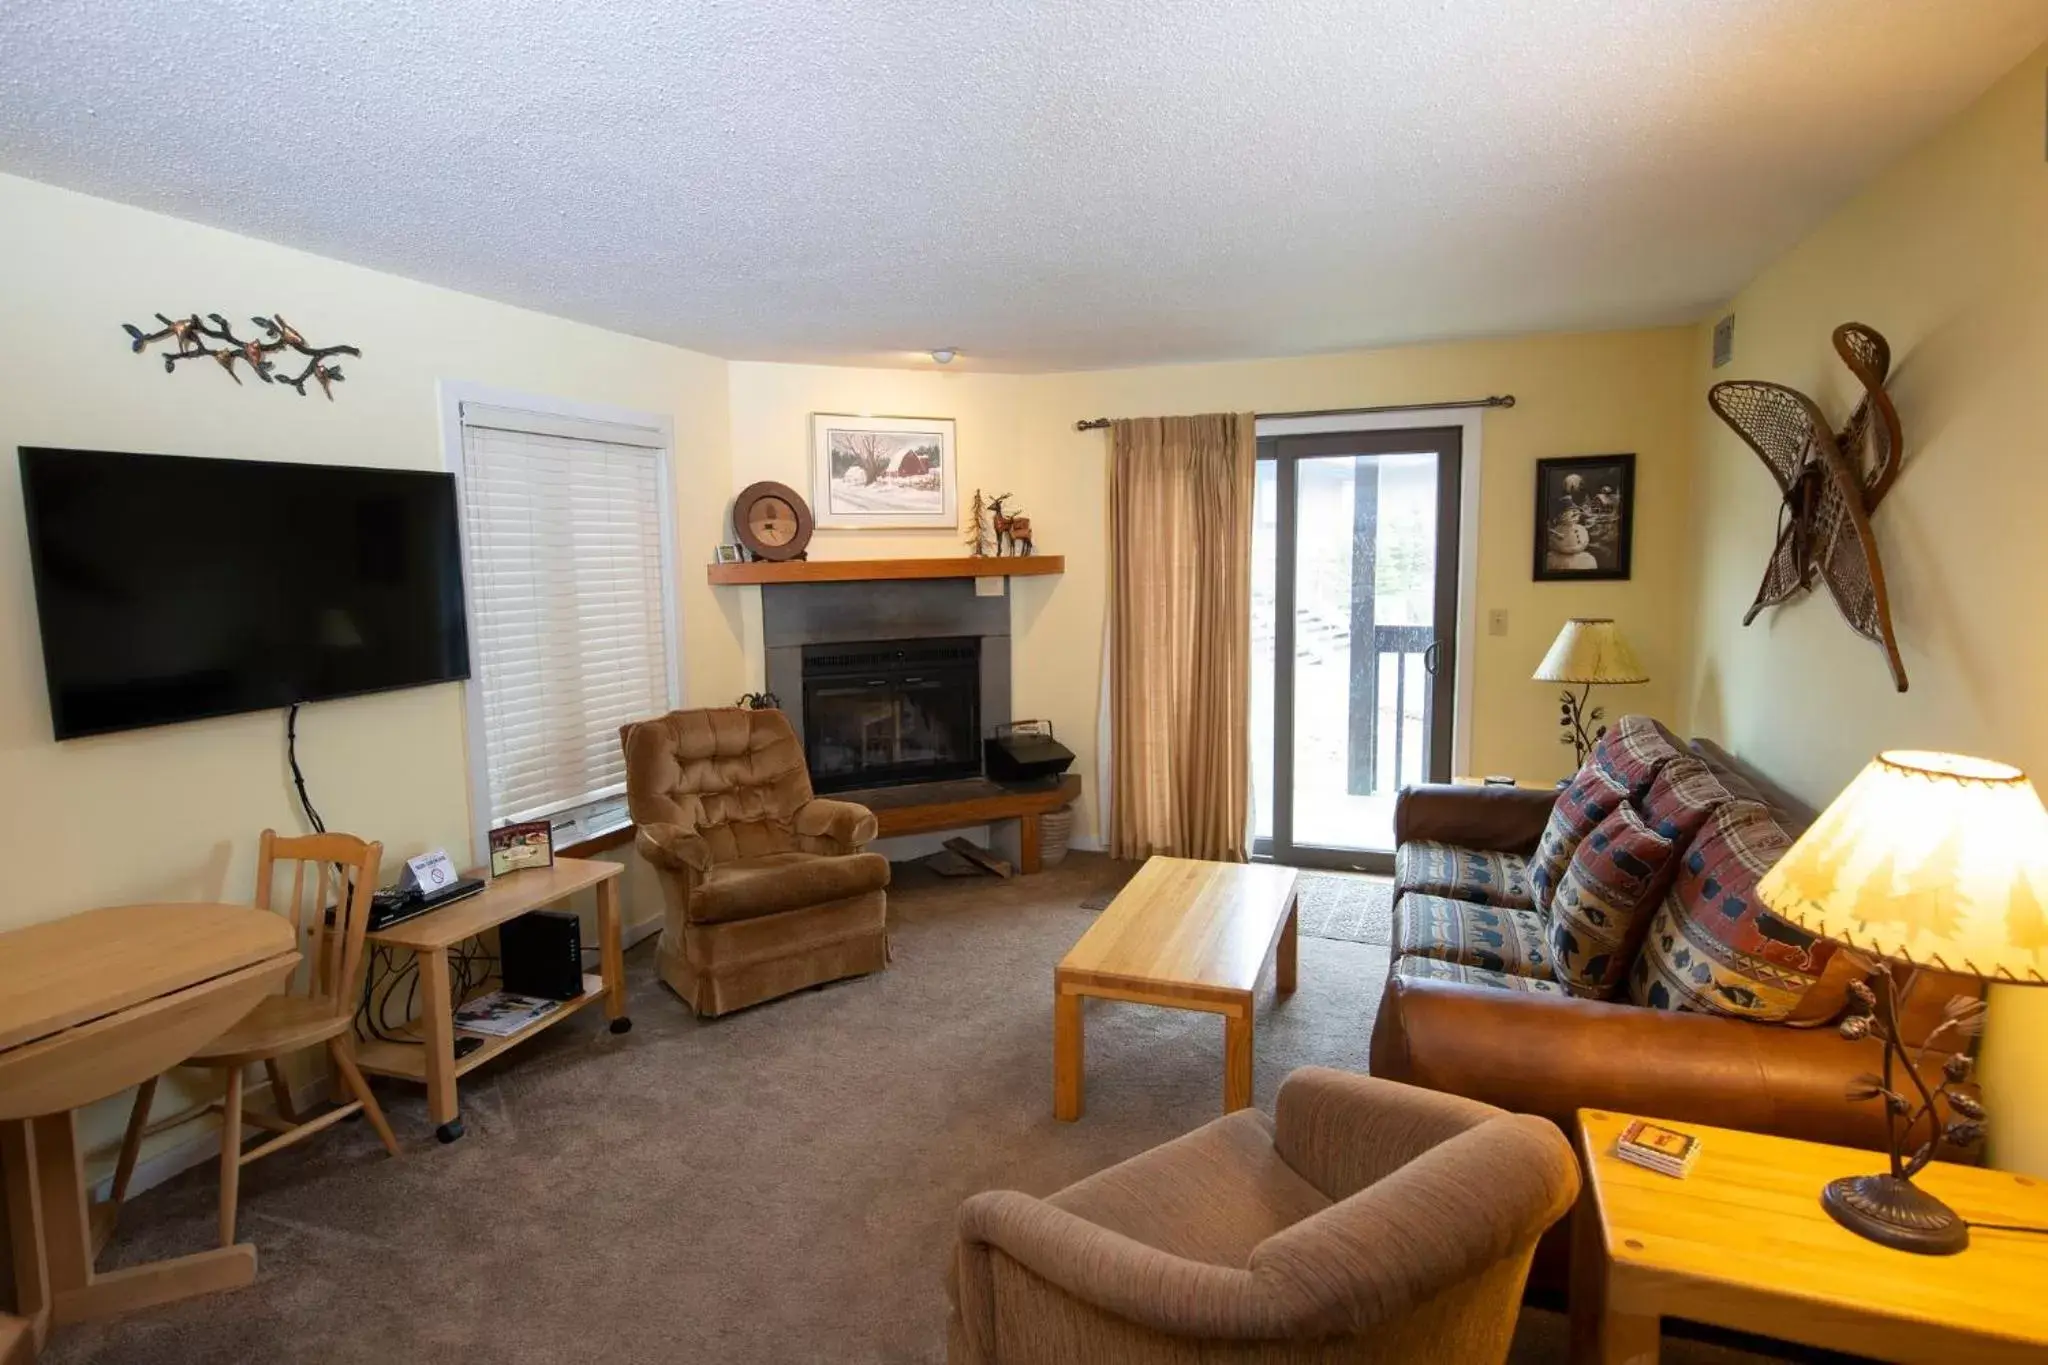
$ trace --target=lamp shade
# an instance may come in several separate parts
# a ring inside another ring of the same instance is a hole
[[[1611,618],[1573,618],[1566,622],[1533,676],[1533,681],[1575,684],[1642,684],[1650,680]]]
[[[2000,763],[1954,754],[1892,750],[1875,758],[1761,879],[1756,894],[1774,913],[1807,931],[1879,956],[2002,980],[2048,985],[2048,813],[2024,772]]]

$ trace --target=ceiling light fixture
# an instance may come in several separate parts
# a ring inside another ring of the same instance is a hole
[[[955,358],[958,353],[955,348],[941,348],[930,351],[931,358],[940,365],[950,364]]]

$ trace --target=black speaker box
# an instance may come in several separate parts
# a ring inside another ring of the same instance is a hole
[[[583,994],[579,917],[570,912],[541,910],[530,912],[499,926],[503,987],[510,992],[547,999],[570,1000]]]

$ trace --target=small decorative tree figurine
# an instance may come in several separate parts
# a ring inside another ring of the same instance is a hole
[[[964,528],[968,533],[964,542],[970,546],[970,554],[974,557],[986,557],[988,553],[986,522],[986,509],[982,492],[977,488],[972,499],[967,524]]]

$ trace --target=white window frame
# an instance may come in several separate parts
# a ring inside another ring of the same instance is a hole
[[[466,612],[470,623],[477,620],[462,483],[465,475],[462,406],[469,403],[529,413],[542,418],[575,419],[637,427],[659,433],[660,445],[657,461],[658,517],[663,595],[663,625],[667,638],[667,694],[671,710],[684,706],[679,582],[677,577],[674,483],[674,425],[671,416],[502,389],[467,381],[442,380],[436,385],[445,467],[455,478]],[[469,866],[484,863],[490,822],[488,739],[485,730],[477,631],[469,630],[470,678],[464,685],[472,847]]]

